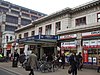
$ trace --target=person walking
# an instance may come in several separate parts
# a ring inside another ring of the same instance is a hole
[[[79,54],[77,56],[77,66],[78,70],[82,70],[83,63],[82,58],[81,52],[79,52]]]
[[[97,58],[97,71],[99,74],[100,70],[100,55],[98,55]]]
[[[65,64],[65,56],[64,52],[61,56],[61,61],[62,59],[61,65],[64,70]]]
[[[31,54],[30,54],[28,59],[28,63],[31,67],[31,69],[29,75],[34,75],[34,67],[36,66],[37,62],[37,57],[35,53],[34,54],[34,49]]]
[[[17,67],[18,65],[19,55],[16,49],[14,52],[13,58],[12,67]]]
[[[72,70],[72,75],[77,75],[77,62],[76,57],[76,53],[72,53],[72,54],[69,58],[70,65]]]

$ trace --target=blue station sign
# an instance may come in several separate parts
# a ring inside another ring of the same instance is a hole
[[[45,39],[48,40],[46,39],[51,40],[58,40],[59,39],[58,35],[35,35],[33,36],[20,39],[16,40],[19,42],[23,42],[28,41],[36,40],[39,39],[37,40],[41,39]]]

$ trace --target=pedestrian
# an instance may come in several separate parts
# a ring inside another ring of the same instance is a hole
[[[100,55],[98,55],[97,58],[97,71],[99,74],[100,70]]]
[[[34,67],[38,66],[36,65],[37,63],[37,57],[35,53],[34,54],[34,50],[32,50],[32,52],[29,56],[28,60],[28,64],[32,67],[31,68],[29,75],[34,75]]]
[[[64,52],[61,56],[61,62],[62,60],[61,65],[63,68],[64,70],[65,62],[65,55]]]
[[[82,72],[83,62],[81,52],[79,52],[79,54],[77,56],[77,66],[78,70],[81,70]]]
[[[77,75],[77,62],[76,57],[76,53],[72,53],[72,54],[69,58],[70,65],[71,67],[72,75]]]
[[[12,67],[13,65],[13,67],[17,67],[18,65],[19,55],[16,49],[14,52],[13,59]]]
[[[26,59],[26,55],[23,53],[19,55],[19,61],[23,68],[23,64]]]

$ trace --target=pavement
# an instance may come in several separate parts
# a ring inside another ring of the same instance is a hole
[[[25,69],[21,67],[21,66],[19,63],[17,68],[12,67],[12,62],[0,62],[0,68],[4,69],[5,70],[16,74],[17,75],[28,75],[29,73],[29,71],[25,71]],[[42,73],[38,71],[35,71],[35,75],[52,75],[50,74],[55,75],[63,75],[61,74],[66,75],[71,75],[67,73],[68,69],[68,67],[65,67],[65,69],[58,69],[58,70],[54,72],[50,72]],[[100,75],[100,73],[98,73],[97,74],[96,69],[83,69],[82,71],[78,71],[78,74],[76,75]]]

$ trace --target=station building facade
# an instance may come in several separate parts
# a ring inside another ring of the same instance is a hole
[[[60,37],[56,39],[57,41],[56,45],[53,45],[55,49],[56,53],[57,51],[57,44],[58,46],[59,44],[61,53],[68,52],[78,52],[76,53],[82,52],[84,63],[86,63],[96,65],[96,56],[99,55],[100,55],[100,5],[100,1],[99,0],[95,0],[77,7],[73,8],[67,8],[60,11],[52,14],[48,16],[44,17],[40,19],[36,20],[30,25],[25,26],[16,30],[16,35],[17,39],[19,39],[36,35],[57,35]],[[48,38],[44,39],[41,41],[46,41],[47,43]],[[49,46],[50,46],[49,43],[46,45]],[[49,40],[51,40],[50,38]],[[42,49],[41,47],[40,49]]]

